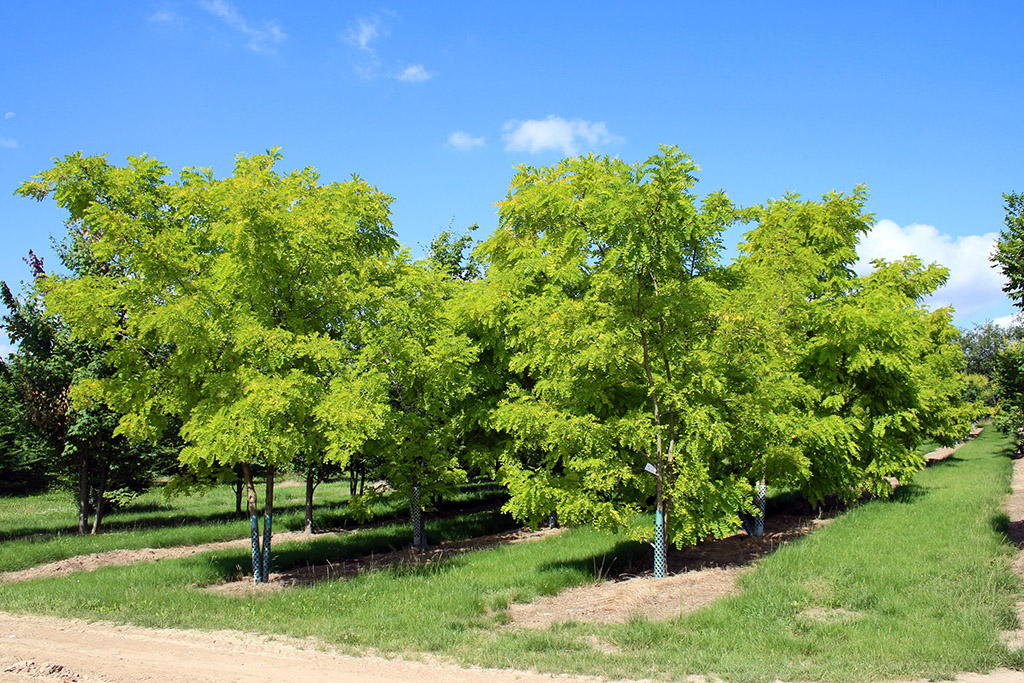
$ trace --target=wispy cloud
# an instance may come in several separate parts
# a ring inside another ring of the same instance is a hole
[[[467,151],[484,145],[485,141],[484,137],[475,137],[463,131],[456,131],[449,135],[448,142],[454,149],[461,151]]]
[[[265,21],[262,28],[256,28],[249,24],[238,12],[235,6],[223,0],[199,0],[199,5],[206,11],[223,21],[226,25],[248,37],[247,48],[260,53],[272,53],[277,45],[281,43],[287,38],[287,34],[273,21]]]
[[[349,23],[341,36],[342,40],[356,49],[357,57],[353,69],[361,77],[368,80],[384,77],[407,83],[420,83],[431,79],[434,75],[426,69],[423,64],[415,63],[393,69],[384,67],[377,48],[379,42],[390,35],[388,26],[379,14],[367,17],[360,17]]]
[[[18,145],[16,140],[12,138],[8,138],[0,137],[0,148],[11,149],[17,148]]]
[[[378,17],[374,16],[369,18],[360,18],[349,24],[343,37],[345,41],[361,50],[376,56],[372,43],[376,41],[386,30]]]
[[[605,122],[593,122],[580,119],[567,120],[550,114],[545,120],[510,120],[504,124],[505,151],[526,152],[533,154],[555,149],[566,155],[576,155],[583,146],[591,150],[598,146],[622,141],[621,137],[610,134]]]
[[[15,112],[9,111],[4,115],[5,120],[11,120],[15,118],[16,116]]]
[[[432,78],[432,74],[426,71],[422,64],[413,64],[408,66],[394,77],[399,81],[408,82],[423,82]]]
[[[148,17],[148,21],[154,23],[170,25],[176,27],[181,27],[184,23],[181,17],[171,10],[167,9],[159,9],[155,11]]]
[[[917,255],[925,264],[936,262],[950,269],[947,284],[924,301],[931,306],[953,305],[959,320],[967,320],[996,302],[1006,300],[1002,288],[1006,280],[988,259],[995,245],[999,233],[992,232],[981,235],[954,236],[940,232],[935,226],[918,224],[902,226],[888,219],[882,219],[862,239],[858,247],[859,261],[855,269],[863,275],[871,270],[870,260],[881,258],[891,262],[910,254]]]

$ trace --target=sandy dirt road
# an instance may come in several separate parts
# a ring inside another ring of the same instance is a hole
[[[0,682],[77,681],[81,683],[269,683],[381,683],[399,681],[490,683],[591,683],[602,679],[587,677],[556,676],[511,670],[465,669],[443,663],[384,659],[379,657],[354,657],[319,649],[314,642],[225,631],[207,632],[141,628],[129,625],[0,613]]]
[[[376,657],[354,657],[316,648],[315,642],[226,631],[205,632],[147,628],[98,622],[0,613],[0,683],[381,683],[398,681],[432,683],[598,683],[604,679],[508,670],[463,668],[436,662],[395,660]],[[961,674],[956,683],[1024,683],[1024,672],[1001,670],[986,674]],[[690,683],[712,683],[718,679],[692,676],[678,679]]]

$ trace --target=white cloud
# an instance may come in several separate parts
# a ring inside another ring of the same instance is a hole
[[[12,138],[6,138],[0,137],[0,148],[11,149],[17,148],[18,145],[16,140]]]
[[[225,24],[249,37],[247,48],[259,53],[269,53],[274,51],[274,47],[288,37],[276,23],[269,21],[264,22],[264,28],[260,29],[254,28],[240,15],[235,7],[224,0],[199,0],[199,5],[205,10],[222,20]]]
[[[397,80],[405,82],[423,82],[428,80],[433,76],[420,64],[414,64],[407,67],[395,76]]]
[[[383,68],[376,46],[380,39],[389,35],[389,29],[378,14],[368,17],[362,17],[350,22],[341,37],[344,41],[357,49],[359,57],[353,68],[360,77],[371,80],[381,77],[392,78],[401,82],[414,83],[429,81],[433,76],[421,63],[411,64],[394,70]]]
[[[361,50],[373,54],[374,50],[371,44],[378,38],[386,32],[381,22],[378,17],[373,17],[369,18],[360,18],[350,24],[344,35],[345,41],[357,47]]]
[[[936,262],[949,269],[948,283],[924,301],[932,307],[951,305],[956,309],[957,318],[962,319],[1006,300],[1002,288],[1006,281],[1000,271],[988,260],[999,234],[992,232],[981,235],[953,236],[940,232],[935,226],[916,224],[901,227],[891,220],[883,219],[876,224],[861,241],[858,247],[859,261],[855,269],[861,275],[871,270],[870,261],[879,257],[891,262],[910,254],[916,255],[926,264]]]
[[[0,342],[0,359],[6,359],[11,354],[17,352],[17,347],[9,343]]]
[[[513,119],[504,124],[504,139],[506,143],[505,151],[524,151],[533,154],[548,150],[558,150],[567,155],[575,155],[582,144],[592,149],[597,146],[614,142],[621,142],[621,138],[610,134],[604,122],[592,122],[579,119],[567,120],[550,114],[546,119],[521,121]]]
[[[16,116],[15,112],[9,111],[5,114],[4,118],[7,120],[11,120],[15,118]]]
[[[460,151],[465,151],[482,146],[486,143],[484,137],[475,137],[463,131],[456,131],[449,135],[448,140],[449,145]]]
[[[153,12],[148,18],[149,22],[166,24],[178,27],[182,27],[183,21],[177,14],[170,10],[166,9],[160,9]]]
[[[994,325],[1006,329],[1015,326],[1019,326],[1022,322],[1019,314],[1013,314],[997,318],[992,321]]]

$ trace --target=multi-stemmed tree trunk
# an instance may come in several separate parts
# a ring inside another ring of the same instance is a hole
[[[268,583],[270,572],[270,556],[272,536],[273,502],[274,486],[274,468],[268,466],[264,502],[262,544],[260,537],[259,511],[257,493],[250,465],[242,462],[241,466],[247,493],[248,509],[250,518],[251,552],[254,583]]]
[[[84,535],[88,532],[89,526],[90,485],[89,478],[89,452],[87,446],[83,445],[79,450],[77,460],[77,468],[78,484],[77,491],[78,501],[78,531],[79,535]]]

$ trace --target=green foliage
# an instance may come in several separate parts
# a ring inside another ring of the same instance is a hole
[[[1000,266],[1008,281],[1003,289],[1014,301],[1015,306],[1024,310],[1024,194],[1016,193],[1004,194],[1005,227],[1001,232],[991,259]]]
[[[7,494],[32,492],[44,489],[48,485],[47,472],[53,455],[46,441],[31,426],[23,399],[16,386],[17,381],[4,364],[0,372],[0,493]]]
[[[518,377],[493,416],[493,424],[512,438],[501,466],[512,496],[508,509],[519,518],[534,521],[555,507],[565,523],[593,522],[610,527],[629,525],[651,497],[664,498],[671,511],[669,533],[676,544],[690,543],[734,526],[750,489],[745,479],[719,469],[731,431],[721,420],[725,386],[721,380],[725,361],[713,348],[717,305],[723,294],[722,271],[717,265],[721,230],[735,218],[736,212],[723,193],[710,194],[701,204],[693,193],[695,164],[679,150],[665,146],[659,154],[633,167],[613,158],[571,158],[549,168],[520,167],[506,200],[499,204],[500,228],[481,248],[489,264],[487,296],[493,311],[491,319],[510,348],[509,369]],[[655,478],[643,471],[648,460],[656,469]],[[651,530],[635,529],[640,536],[651,538]]]
[[[924,464],[915,447],[926,437],[948,444],[965,433],[974,411],[962,403],[961,355],[947,309],[929,312],[920,301],[945,281],[946,269],[910,258],[894,263],[877,262],[872,275],[855,276],[856,245],[873,220],[864,210],[866,189],[825,195],[819,203],[792,196],[740,211],[720,192],[698,201],[693,192],[695,164],[675,148],[663,148],[661,153],[633,167],[608,158],[571,158],[549,168],[521,168],[500,208],[501,228],[480,248],[490,267],[478,315],[506,343],[509,387],[491,422],[507,436],[501,474],[512,495],[508,510],[533,524],[554,508],[567,523],[593,522],[608,527],[629,526],[636,513],[667,502],[671,539],[679,545],[730,532],[749,505],[751,482],[766,478],[776,485],[796,487],[814,499],[833,492],[850,501],[866,490],[881,496],[891,491],[887,477],[906,479]],[[725,270],[718,264],[721,229],[737,220],[754,223],[737,264]],[[642,472],[652,462],[655,477]]]
[[[385,290],[375,317],[363,330],[364,354],[382,376],[389,401],[389,410],[382,417],[384,426],[376,446],[388,456],[380,461],[377,471],[401,496],[408,497],[414,486],[419,486],[424,496],[445,493],[466,480],[466,472],[459,456],[465,433],[464,405],[473,395],[471,366],[476,362],[478,350],[467,336],[457,329],[451,302],[460,285],[436,270],[401,259],[395,265],[395,277]]]
[[[470,281],[480,279],[484,273],[484,268],[482,263],[474,257],[473,252],[476,245],[471,233],[479,228],[476,224],[469,226],[466,233],[457,234],[452,231],[451,226],[434,237],[429,245],[427,261],[431,268],[446,275],[453,280]]]
[[[996,359],[999,353],[1011,343],[1024,338],[1024,327],[1013,325],[1008,328],[1001,327],[991,321],[962,332],[959,340],[964,352],[966,373],[982,375],[988,378],[990,382],[994,382],[996,378]]]
[[[324,452],[340,464],[379,425],[380,382],[360,374],[355,320],[373,307],[374,288],[382,281],[381,263],[396,247],[388,215],[390,198],[359,179],[321,186],[312,168],[280,175],[272,168],[281,157],[274,149],[265,155],[238,158],[233,176],[217,181],[207,169],[185,169],[176,183],[167,182],[167,167],[145,157],[129,158],[128,166],[117,168],[96,157],[70,156],[22,188],[22,193],[40,197],[50,194],[91,234],[100,236],[90,247],[97,259],[118,265],[116,275],[50,279],[46,304],[59,312],[78,335],[106,346],[114,374],[79,382],[74,397],[79,403],[98,398],[121,414],[117,431],[137,440],[154,440],[174,415],[182,420],[182,462],[195,465],[256,463],[272,467],[285,466],[300,454]]]
[[[1015,335],[1013,340],[1004,340],[995,353],[995,376],[999,407],[996,420],[1000,428],[1014,433],[1019,444],[1024,426],[1024,351],[1019,340],[1019,335]],[[1024,195],[1016,193],[1003,194],[1005,202],[1005,229],[1001,231],[992,260],[999,265],[1008,282],[1003,290],[1012,297],[1017,308],[1024,308]]]
[[[999,401],[996,423],[999,428],[1015,435],[1018,443],[1021,441],[1022,429],[1024,429],[1024,342],[1014,342],[1000,352],[996,361],[997,382]]]
[[[735,420],[751,458],[751,476],[760,467],[770,482],[799,488],[814,500],[835,492],[850,501],[866,490],[883,497],[892,491],[885,478],[907,479],[923,464],[915,448],[924,437],[948,444],[966,433],[972,414],[962,403],[961,356],[948,308],[930,312],[919,302],[944,282],[947,270],[937,265],[925,266],[913,256],[891,264],[876,260],[872,274],[858,278],[852,269],[859,237],[869,229],[872,217],[864,212],[866,189],[858,187],[850,196],[832,192],[813,203],[791,195],[750,212],[757,225],[748,235],[735,269],[741,285],[733,295],[739,312],[728,316],[722,341],[741,361],[733,364],[736,404],[742,412]]]
[[[42,485],[58,485],[78,491],[81,527],[84,532],[87,515],[104,501],[116,506],[151,485],[153,477],[168,467],[168,449],[174,445],[166,439],[156,447],[135,447],[113,434],[117,417],[103,406],[93,404],[71,405],[68,393],[73,382],[94,379],[109,372],[97,347],[72,337],[60,318],[45,308],[42,291],[47,283],[42,260],[30,252],[27,260],[35,279],[21,298],[16,297],[5,283],[0,283],[0,298],[7,309],[1,323],[10,339],[20,344],[17,351],[0,364],[5,396],[2,435],[6,435],[5,460],[17,464],[4,485],[15,492]],[[99,272],[102,268],[75,255],[83,251],[88,240],[78,225],[71,225],[65,241],[56,248],[63,264],[74,273]]]

